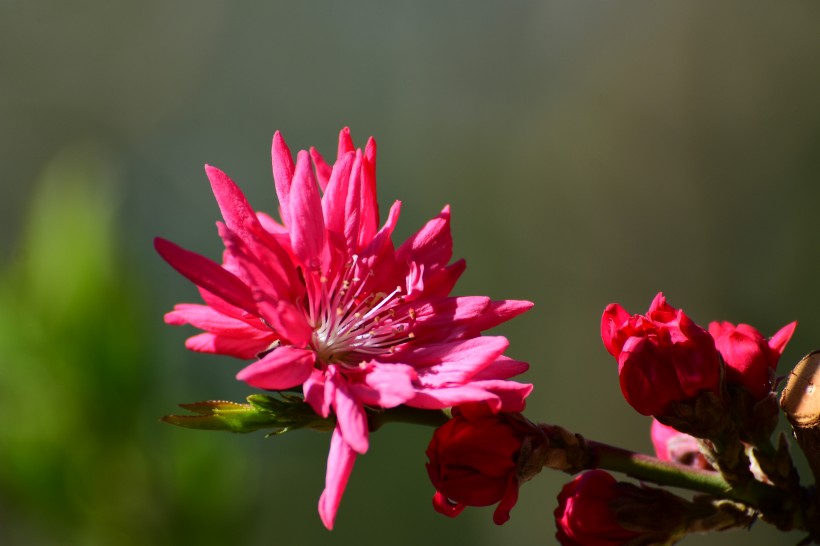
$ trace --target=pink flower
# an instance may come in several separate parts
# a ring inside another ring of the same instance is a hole
[[[660,423],[657,419],[653,419],[651,427],[651,438],[657,456],[660,460],[675,462],[700,469],[715,470],[701,452],[698,441],[695,437],[681,432],[672,427]]]
[[[681,311],[667,304],[663,294],[659,293],[653,301],[646,315],[631,315],[619,304],[609,304],[602,317],[601,332],[605,348],[617,359],[621,390],[628,403],[642,415],[663,415],[671,403],[689,400],[704,391],[718,392],[720,376],[720,363],[714,341],[707,331],[697,325]]]
[[[164,318],[169,324],[191,324],[205,331],[185,343],[192,350],[257,360],[240,371],[236,377],[260,389],[283,390],[301,386],[307,403],[324,418],[333,413],[338,421],[331,442],[325,486],[318,511],[326,527],[331,528],[356,455],[368,451],[369,435],[365,406],[384,409],[402,405],[434,410],[470,402],[484,402],[494,411],[521,411],[533,386],[506,380],[526,370],[528,365],[503,356],[509,342],[502,336],[482,337],[481,333],[531,308],[531,302],[514,300],[492,301],[486,297],[452,297],[448,295],[465,268],[463,259],[450,264],[452,249],[449,206],[396,249],[390,239],[399,217],[400,202],[395,202],[381,228],[376,197],[376,144],[371,138],[364,151],[354,148],[348,129],[340,133],[337,161],[331,168],[315,150],[299,152],[295,165],[287,145],[278,132],[274,135],[272,153],[274,178],[282,223],[252,209],[238,187],[220,169],[205,167],[225,223],[216,224],[225,246],[222,266],[163,239],[155,240],[156,251],[175,269],[198,286],[204,304],[180,304]]]
[[[522,454],[522,447],[526,446],[526,452],[532,454],[545,440],[544,434],[533,424],[518,414],[503,413],[493,414],[486,411],[474,411],[468,406],[464,406],[462,411],[454,411],[453,418],[436,430],[426,452],[428,458],[427,471],[436,491],[433,502],[436,511],[450,517],[457,517],[466,506],[487,506],[499,503],[492,518],[499,526],[509,520],[509,511],[516,505],[521,481],[532,477],[523,474],[529,462]]]
[[[766,340],[762,334],[752,326],[745,324],[734,325],[728,322],[711,322],[709,326],[709,332],[713,337],[717,348],[724,360],[727,382],[741,384],[749,391],[756,400],[764,399],[772,390],[774,374],[780,358],[798,323],[793,322],[780,329],[770,340]]]
[[[590,470],[579,475],[563,487],[558,497],[558,506],[554,513],[557,531],[556,537],[562,546],[615,546],[624,545],[635,539],[644,535],[644,533],[627,529],[619,523],[612,507],[613,502],[620,498],[622,494],[614,477],[602,470]]]

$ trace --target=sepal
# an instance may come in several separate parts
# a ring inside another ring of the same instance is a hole
[[[188,428],[207,430],[220,430],[238,433],[245,433],[260,430],[269,430],[269,434],[278,435],[297,428],[308,428],[324,432],[331,432],[335,425],[335,420],[318,416],[301,397],[281,393],[278,397],[262,394],[254,394],[247,397],[247,404],[219,400],[180,404],[181,407],[189,411],[193,415],[168,415],[162,418],[164,422]]]

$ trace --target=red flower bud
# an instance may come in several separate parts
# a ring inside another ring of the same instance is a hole
[[[531,477],[524,474],[534,472],[521,455],[523,450],[528,454],[543,441],[543,435],[536,426],[518,414],[466,411],[456,412],[452,419],[436,430],[426,452],[429,461],[426,466],[430,478],[437,491],[433,500],[434,507],[438,512],[453,518],[461,513],[466,506],[487,506],[499,503],[494,513],[493,521],[500,526],[509,519],[509,513],[517,501],[520,483]]]
[[[707,331],[696,324],[681,311],[667,304],[663,294],[659,293],[653,301],[646,315],[631,315],[617,303],[608,305],[602,317],[601,330],[603,342],[607,349],[617,360],[621,390],[628,403],[642,415],[663,415],[671,403],[689,400],[704,391],[718,392],[720,377],[720,362],[714,341]]]
[[[701,452],[698,441],[695,437],[681,432],[672,427],[665,425],[653,418],[651,429],[651,438],[657,457],[662,460],[674,462],[702,469],[715,470]]]
[[[728,322],[711,322],[709,326],[709,332],[715,340],[715,344],[724,361],[727,382],[743,385],[752,395],[755,400],[762,400],[772,391],[774,372],[784,349],[794,333],[797,323],[793,322],[780,329],[770,340],[766,340],[758,330],[747,324],[734,325]]]
[[[563,546],[616,546],[626,544],[631,540],[642,536],[642,532],[625,529],[619,523],[612,507],[613,502],[620,498],[622,494],[614,477],[602,470],[591,470],[581,474],[563,487],[558,497],[558,506],[554,512],[557,530],[556,537]]]

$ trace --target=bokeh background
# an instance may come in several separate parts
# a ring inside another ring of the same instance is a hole
[[[703,325],[714,318],[751,323],[768,335],[790,320],[801,322],[780,371],[820,344],[818,225],[820,190],[820,4],[813,2],[308,2],[241,3],[224,0],[118,2],[1,0],[0,10],[0,543],[7,545],[428,544],[552,544],[554,497],[568,477],[546,472],[525,487],[508,525],[493,526],[490,509],[471,509],[452,521],[433,512],[423,452],[432,430],[402,424],[381,429],[356,467],[332,534],[323,529],[315,510],[323,482],[328,436],[303,431],[272,439],[179,429],[157,422],[179,402],[242,398],[251,391],[233,379],[242,362],[185,352],[182,341],[194,331],[162,325],[162,314],[178,301],[196,301],[195,290],[154,255],[150,241],[159,234],[216,259],[221,253],[213,222],[219,217],[201,166],[207,161],[230,173],[259,210],[276,211],[269,159],[270,137],[279,128],[294,150],[314,145],[332,158],[339,129],[348,124],[359,145],[371,134],[378,139],[381,208],[400,198],[405,206],[397,234],[406,237],[450,202],[457,255],[469,262],[457,292],[534,300],[534,310],[500,329],[512,342],[510,354],[533,364],[525,379],[537,384],[526,414],[537,420],[558,423],[598,440],[648,451],[648,420],[634,413],[620,397],[615,366],[599,341],[599,314],[612,300],[642,312],[659,289]],[[750,531],[687,539],[686,544],[794,544],[800,539],[758,524]]]

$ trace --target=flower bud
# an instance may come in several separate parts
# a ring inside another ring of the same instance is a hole
[[[558,497],[558,506],[554,513],[557,528],[556,537],[562,546],[615,546],[624,545],[631,542],[646,544],[662,543],[664,539],[669,538],[681,522],[676,510],[664,513],[660,511],[665,503],[656,501],[672,495],[657,489],[642,489],[630,484],[617,482],[614,477],[602,470],[590,470],[579,475],[563,487]],[[659,529],[649,529],[637,522],[625,525],[619,519],[618,511],[624,511],[631,520],[633,515],[650,522],[653,527],[669,528],[658,537],[659,541],[637,541],[658,534]]]
[[[698,440],[694,437],[684,433],[653,419],[651,427],[651,438],[657,457],[662,460],[673,462],[705,470],[715,470],[701,451]]]
[[[689,533],[701,533],[748,527],[756,519],[756,512],[740,504],[699,494],[690,501],[663,489],[644,485],[640,486],[618,481],[604,470],[591,470],[581,474],[564,486],[558,497],[558,506],[554,513],[557,528],[556,537],[563,546],[624,546],[628,545],[673,544]]]
[[[619,304],[609,304],[602,317],[601,330],[603,342],[607,349],[617,360],[621,390],[628,403],[642,415],[663,415],[672,403],[688,401],[703,391],[718,392],[720,383],[720,362],[714,341],[707,331],[696,324],[681,311],[667,304],[663,294],[659,293],[653,301],[646,315],[631,315]]]
[[[774,373],[781,355],[792,336],[796,327],[796,321],[781,328],[769,341],[755,328],[746,324],[735,325],[728,322],[711,322],[709,326],[709,332],[715,340],[715,345],[725,362],[726,382],[743,385],[752,395],[755,400],[763,400],[772,390]]]
[[[519,414],[481,412],[473,408],[462,408],[462,412],[456,409],[452,419],[436,430],[426,452],[429,461],[426,466],[430,478],[437,491],[433,500],[434,508],[439,512],[452,518],[461,513],[466,506],[488,506],[498,503],[492,520],[499,526],[509,520],[509,513],[517,501],[520,484],[529,479],[540,471],[541,465],[533,463],[533,458],[545,441],[545,437],[538,427]]]

